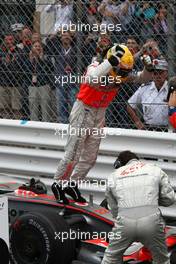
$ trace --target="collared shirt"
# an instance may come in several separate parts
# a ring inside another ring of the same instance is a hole
[[[145,124],[155,126],[167,126],[168,124],[168,106],[166,102],[165,101],[167,97],[168,91],[168,83],[169,82],[165,81],[161,89],[159,91],[156,87],[154,82],[150,82],[150,83],[141,85],[131,98],[128,101],[129,105],[134,109],[136,109],[138,105],[142,106],[143,113],[143,117],[145,122]]]
[[[71,21],[72,23],[73,11],[73,4],[71,3],[72,4],[68,4],[64,6],[60,5],[62,4],[48,5],[47,5],[46,9],[45,7],[45,11],[49,13],[50,12],[54,11],[55,17],[54,32],[57,32],[58,30],[62,30],[64,27],[66,31],[70,25]]]

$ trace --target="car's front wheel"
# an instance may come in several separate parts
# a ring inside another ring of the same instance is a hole
[[[0,239],[0,256],[2,261],[3,259],[3,264],[8,264],[9,262],[9,254],[8,247],[5,241],[1,238]]]
[[[11,227],[10,236],[10,247],[12,263],[17,264],[51,264],[55,263],[64,264],[69,264],[73,260],[75,248],[74,245],[74,241],[70,239],[62,239],[64,233],[66,237],[69,232],[69,227],[62,217],[54,213],[48,212],[44,213],[28,213],[23,215],[19,217]]]

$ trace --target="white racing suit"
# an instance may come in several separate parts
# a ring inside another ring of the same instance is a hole
[[[152,254],[154,264],[170,264],[169,256],[165,242],[165,235],[164,230],[165,224],[157,205],[168,206],[174,203],[175,199],[175,194],[173,189],[170,184],[168,177],[159,167],[134,159],[128,162],[128,164],[114,171],[108,179],[108,183],[106,192],[106,196],[113,215],[116,220],[112,231],[114,235],[110,239],[108,247],[105,252],[102,264],[118,264],[123,263],[123,254],[128,247],[134,242],[140,241],[145,247],[149,249]]]
[[[58,181],[63,180],[80,180],[85,178],[89,171],[93,166],[95,164],[100,143],[101,139],[104,135],[102,132],[102,130],[105,125],[105,112],[107,107],[102,107],[104,98],[107,96],[102,96],[102,100],[96,100],[96,94],[94,100],[95,107],[85,103],[83,99],[77,99],[72,109],[69,120],[70,124],[69,125],[70,129],[77,131],[77,133],[73,135],[69,135],[67,143],[65,149],[65,153],[63,159],[59,163],[54,179]],[[95,85],[95,77],[100,78],[107,75],[112,68],[111,64],[106,60],[100,64],[99,62],[95,61],[88,68],[85,77],[85,82],[90,83],[92,88],[96,91],[96,90],[100,89],[96,83]],[[130,82],[138,82],[140,83],[150,79],[151,74],[144,70],[144,71],[135,75],[136,76],[132,75],[128,78]],[[101,89],[106,91],[111,89],[115,86],[112,83],[101,88]],[[89,98],[89,92],[84,95],[86,102],[86,97]],[[116,90],[118,90],[120,84],[116,85]]]
[[[70,129],[75,129],[76,133],[73,135],[69,135],[67,143],[65,149],[65,153],[63,159],[59,163],[55,176],[55,180],[69,180],[71,176],[71,180],[79,180],[84,179],[89,171],[93,166],[96,161],[97,156],[101,139],[101,135],[100,134],[104,126],[105,122],[105,108],[93,108],[85,105],[82,101],[78,100],[74,103],[71,113],[70,118]],[[99,135],[95,135],[90,132],[96,127],[99,131]]]

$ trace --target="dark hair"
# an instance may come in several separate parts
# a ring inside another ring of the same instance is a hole
[[[168,86],[169,88],[167,98],[167,100],[168,102],[171,94],[172,93],[175,91],[176,91],[176,76],[173,76],[173,77],[169,79]]]
[[[159,3],[158,4],[158,9],[163,8],[163,5],[165,9],[168,9],[167,5],[163,2]]]
[[[120,153],[118,157],[119,160],[121,164],[121,166],[125,166],[130,160],[135,159],[139,160],[138,156],[134,153],[128,150],[126,151],[124,151],[120,152]]]
[[[126,38],[126,42],[129,40],[127,39],[131,39],[135,40],[138,45],[142,44],[141,43],[140,40],[138,36],[130,35]]]

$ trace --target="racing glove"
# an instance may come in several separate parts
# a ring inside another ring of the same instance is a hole
[[[108,60],[110,64],[114,67],[118,66],[119,62],[120,64],[120,59],[121,59],[125,52],[125,50],[118,45],[116,45],[112,47],[111,50],[112,54]]]
[[[86,202],[85,198],[83,198],[78,188],[77,184],[74,183],[76,182],[69,182],[67,187],[64,189],[65,193],[72,197],[74,201],[82,203],[86,203]]]
[[[69,201],[67,197],[65,196],[65,192],[61,184],[57,183],[59,182],[54,182],[51,187],[51,189],[55,197],[55,198],[57,201],[58,202],[66,204],[69,204]]]

